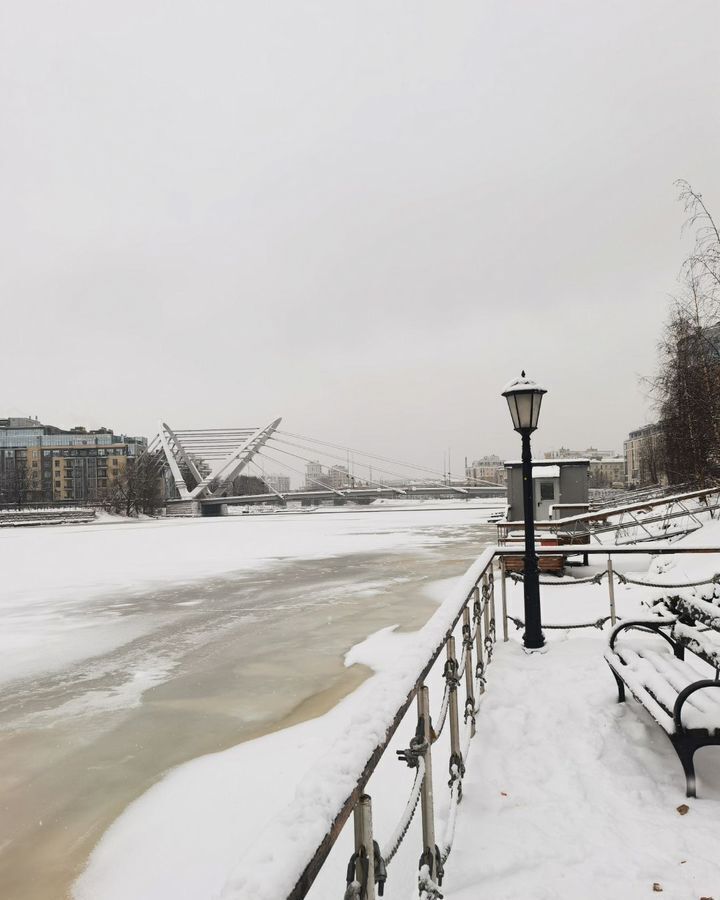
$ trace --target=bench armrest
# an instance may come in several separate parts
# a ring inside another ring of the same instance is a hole
[[[707,679],[698,681],[686,687],[679,693],[674,705],[673,712],[673,718],[676,732],[680,733],[684,731],[681,719],[681,714],[682,708],[686,700],[695,692],[699,690],[711,687],[720,688],[720,681]]]
[[[612,630],[609,637],[609,648],[613,650],[618,636],[623,630],[633,628],[652,632],[656,633],[665,639],[672,647],[676,656],[680,649],[679,645],[666,634],[660,630],[660,626],[669,626],[673,624],[677,621],[677,616],[668,616],[661,618],[656,617],[647,619],[629,620],[623,621],[617,624]]]

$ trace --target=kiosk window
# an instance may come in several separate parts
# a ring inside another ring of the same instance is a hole
[[[554,500],[554,486],[553,482],[547,481],[540,481],[540,496],[541,500]]]

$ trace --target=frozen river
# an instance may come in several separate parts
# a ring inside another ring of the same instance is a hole
[[[436,607],[439,581],[461,574],[495,532],[485,524],[489,506],[460,504],[446,508],[427,507],[137,523],[104,523],[91,526],[0,531],[0,562],[3,574],[0,649],[0,779],[3,813],[0,822],[0,896],[19,900],[57,900],[71,895],[71,886],[100,836],[124,808],[176,765],[324,712],[362,681],[368,672],[360,666],[345,668],[342,658],[350,647],[383,626],[398,623],[405,629],[418,629]]]

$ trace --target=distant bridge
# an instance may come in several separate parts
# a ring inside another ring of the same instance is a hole
[[[169,472],[168,482],[175,496],[168,499],[168,513],[178,515],[222,515],[230,505],[285,504],[292,503],[311,505],[323,502],[366,504],[380,498],[500,497],[505,495],[505,486],[483,481],[468,483],[425,467],[279,430],[281,419],[277,418],[266,425],[257,427],[194,429],[173,429],[163,421],[148,450],[158,454]],[[240,475],[250,475],[260,480],[268,489],[267,493],[238,494],[234,487]],[[293,474],[302,478],[305,487],[293,490],[287,487]],[[264,472],[268,463],[288,476],[284,479]],[[304,463],[306,470],[298,469],[298,463]]]

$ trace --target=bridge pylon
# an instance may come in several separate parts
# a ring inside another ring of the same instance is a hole
[[[181,500],[193,503],[203,500],[223,497],[231,487],[233,481],[249,464],[278,428],[282,418],[277,418],[262,427],[219,429],[171,429],[163,420],[159,424],[157,441],[162,450]]]

